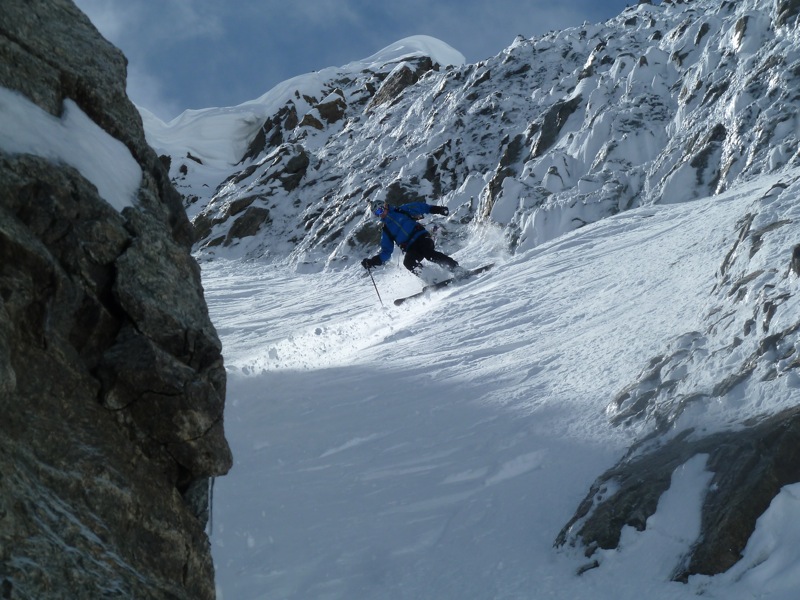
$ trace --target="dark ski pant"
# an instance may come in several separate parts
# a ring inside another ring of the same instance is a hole
[[[423,235],[414,242],[411,246],[407,248],[403,263],[406,268],[415,274],[419,274],[419,268],[423,259],[436,263],[452,271],[459,266],[457,261],[446,255],[436,250],[433,239],[428,235]]]

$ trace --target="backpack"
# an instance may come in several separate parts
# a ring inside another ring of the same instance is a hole
[[[416,235],[419,231],[425,231],[425,228],[418,222],[424,218],[424,215],[412,215],[405,211],[400,207],[393,207],[394,210],[417,222],[412,233],[409,237],[410,240],[415,239]],[[383,232],[391,239],[394,244],[399,246],[404,252],[407,244],[398,244],[396,239],[389,229],[384,226],[382,228]]]

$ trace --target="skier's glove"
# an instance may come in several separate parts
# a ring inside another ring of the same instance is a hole
[[[449,215],[449,211],[448,207],[444,206],[431,206],[430,209],[430,213],[435,214],[444,215],[442,216],[447,216]]]
[[[366,258],[362,260],[361,264],[365,269],[369,270],[370,268],[379,266],[382,264],[380,258],[377,256],[375,256],[370,258]]]

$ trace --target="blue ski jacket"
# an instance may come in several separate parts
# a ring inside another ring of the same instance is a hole
[[[387,216],[383,221],[383,228],[381,240],[381,251],[378,255],[382,265],[391,259],[395,242],[404,253],[408,247],[422,236],[429,235],[426,229],[414,219],[431,212],[431,207],[423,202],[411,202],[396,208],[391,206]]]

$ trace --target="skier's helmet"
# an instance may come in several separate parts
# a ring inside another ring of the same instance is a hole
[[[383,217],[388,211],[389,206],[387,202],[382,197],[378,197],[373,199],[369,201],[370,209],[371,213],[378,217]]]

